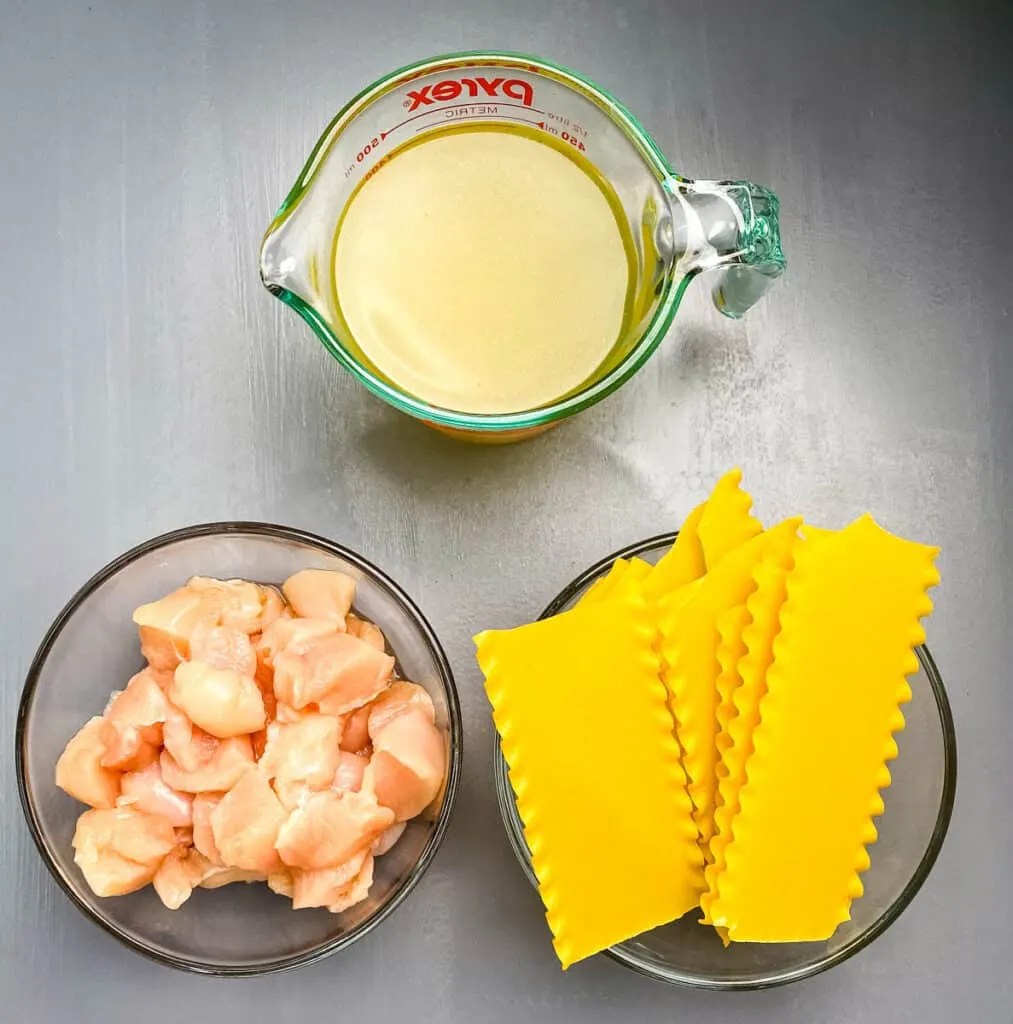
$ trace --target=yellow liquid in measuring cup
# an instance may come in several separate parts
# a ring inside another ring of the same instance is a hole
[[[518,129],[496,126],[470,126],[433,134],[398,148],[354,193],[338,226],[333,260],[337,304],[347,329],[364,356],[380,374],[411,395],[438,406],[470,413],[509,413],[537,407],[564,396],[586,382],[603,363],[623,333],[631,281],[631,241],[616,216],[617,199],[584,159]]]

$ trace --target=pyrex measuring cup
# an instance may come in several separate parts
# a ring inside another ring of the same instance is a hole
[[[434,427],[473,440],[512,441],[544,429],[606,397],[641,367],[668,331],[689,280],[700,272],[713,271],[713,299],[724,315],[740,318],[784,270],[776,196],[760,186],[740,181],[691,181],[676,173],[647,133],[616,99],[578,74],[530,56],[483,52],[454,54],[417,63],[382,78],[354,98],[328,126],[268,230],[260,254],[261,277],[268,289],[303,317],[331,353],[349,371],[383,400]],[[334,246],[337,224],[357,185],[381,168],[400,144],[457,123],[521,124],[578,150],[613,188],[631,232],[635,247],[630,325],[599,369],[579,388],[541,407],[502,414],[469,413],[434,406],[404,391],[374,367],[343,326],[334,285]]]

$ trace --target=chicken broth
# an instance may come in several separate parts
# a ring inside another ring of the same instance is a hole
[[[572,392],[592,378],[624,333],[630,287],[632,242],[611,187],[572,148],[513,126],[484,125],[447,128],[401,146],[357,188],[336,229],[333,260],[335,300],[343,325],[366,361],[381,375],[411,395],[438,406],[470,413],[507,413],[538,407]]]

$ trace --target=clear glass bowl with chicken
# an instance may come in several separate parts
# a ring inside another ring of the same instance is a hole
[[[50,629],[28,675],[19,716],[18,776],[28,824],[53,874],[79,907],[131,947],[178,967],[223,974],[262,973],[304,964],[355,941],[402,901],[430,861],[446,829],[460,770],[460,714],[449,666],[429,625],[399,587],[357,555],[320,538],[258,523],[200,526],[151,541],[114,562],[83,587]]]

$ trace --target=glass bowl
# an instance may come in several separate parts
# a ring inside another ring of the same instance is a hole
[[[653,979],[697,988],[722,990],[767,988],[809,977],[838,964],[869,944],[898,918],[914,897],[931,870],[948,830],[956,788],[956,741],[951,711],[943,682],[927,648],[918,647],[919,671],[908,680],[914,697],[904,708],[906,728],[896,735],[900,757],[891,763],[892,785],[884,791],[885,813],[875,821],[880,837],[870,850],[871,868],[861,876],[866,893],[852,904],[852,919],[839,926],[829,941],[816,943],[768,944],[740,943],[725,949],[713,929],[698,924],[699,912],[611,947],[605,953],[620,963]],[[592,583],[608,572],[616,558],[636,556],[654,563],[670,548],[677,534],[669,533],[634,544],[598,562],[566,587],[541,614],[543,619],[571,608]],[[532,884],[537,884],[498,738],[494,753],[494,777],[501,815],[514,853]]]
[[[448,661],[432,629],[409,597],[387,576],[358,555],[330,541],[289,528],[238,522],[196,526],[158,537],[120,556],[86,583],[59,614],[43,640],[28,673],[19,708],[16,737],[16,771],[23,810],[42,859],[74,904],[87,916],[131,948],[165,964],[195,972],[228,976],[259,975],[306,965],[346,947],[374,928],[405,900],[431,862],[446,832],[462,768],[462,725],[458,698]],[[358,579],[355,612],[379,625],[398,661],[399,674],[424,686],[434,701],[437,723],[445,733],[448,763],[445,787],[432,808],[410,824],[395,848],[376,860],[374,881],[367,900],[339,915],[321,909],[292,911],[290,903],[261,884],[234,884],[215,890],[199,890],[177,911],[166,910],[150,886],[129,896],[102,899],[91,893],[73,860],[71,841],[77,818],[85,808],[55,786],[54,766],[67,741],[90,716],[102,713],[111,691],[143,666],[131,613],[136,606],[164,595],[197,574],[278,584],[297,570],[310,567],[340,570]]]

